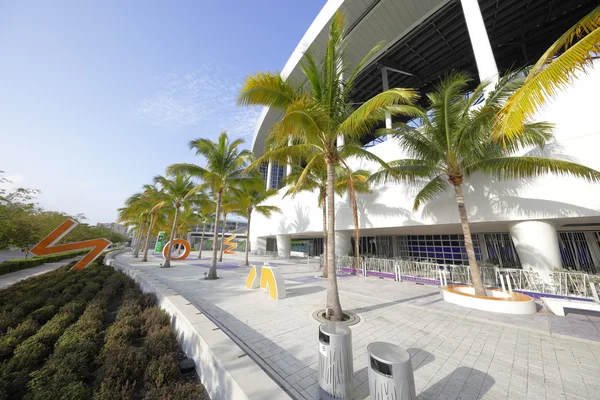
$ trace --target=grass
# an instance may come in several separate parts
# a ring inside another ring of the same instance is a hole
[[[53,399],[138,399],[142,400],[177,399],[209,399],[206,391],[196,377],[188,378],[179,376],[178,364],[185,356],[178,343],[168,315],[156,305],[155,295],[143,293],[134,281],[123,274],[97,261],[83,270],[69,272],[69,265],[43,275],[24,280],[0,292],[0,302],[3,306],[0,312],[0,399],[48,400]]]

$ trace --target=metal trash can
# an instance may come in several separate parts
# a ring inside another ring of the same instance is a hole
[[[384,400],[416,400],[414,377],[410,353],[399,346],[390,343],[382,342],[373,342],[367,346],[367,352],[369,357],[368,364],[368,373],[370,396],[371,399]]]
[[[352,344],[352,337],[350,328],[340,323],[331,322],[323,323],[319,326],[319,394],[321,400],[340,400],[338,399],[351,400],[353,397],[353,367]]]

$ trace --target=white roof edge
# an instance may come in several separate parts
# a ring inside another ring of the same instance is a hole
[[[306,51],[327,25],[331,19],[341,6],[345,0],[328,0],[310,26],[292,53],[285,65],[280,74],[285,81],[298,65],[302,59]],[[263,107],[256,124],[252,142],[252,149],[254,152],[255,144],[259,132],[270,109],[269,107]]]

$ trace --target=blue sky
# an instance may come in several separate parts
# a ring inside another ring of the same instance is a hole
[[[45,208],[74,214],[85,213],[89,223],[113,221],[124,199],[175,162],[201,162],[188,148],[188,140],[200,137],[215,138],[223,129],[236,137],[244,137],[249,147],[259,109],[237,107],[234,102],[237,91],[246,75],[261,71],[281,69],[326,0],[180,1],[63,1],[41,2],[0,0],[0,169],[19,186],[40,189],[39,204]]]

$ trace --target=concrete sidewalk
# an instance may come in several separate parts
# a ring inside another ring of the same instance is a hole
[[[80,258],[81,257],[76,258],[68,259],[58,262],[54,263],[47,263],[39,266],[26,269],[3,275],[0,275],[0,289],[3,289],[12,285],[24,279],[46,273],[53,270],[57,269],[67,264]]]
[[[341,276],[339,282],[342,306],[361,315],[362,322],[352,328],[353,335],[355,400],[368,397],[366,345],[374,341],[387,341],[404,347],[412,354],[417,392],[420,399],[519,399],[523,398],[572,399],[595,399],[600,391],[600,334],[597,317],[591,316],[559,317],[543,312],[533,316],[507,316],[470,310],[442,302],[437,288],[369,277]],[[249,355],[275,378],[294,397],[300,399],[316,399],[318,391],[316,371],[318,367],[317,332],[318,323],[311,318],[312,312],[325,306],[326,282],[316,277],[319,267],[301,262],[268,259],[271,263],[282,267],[289,297],[278,301],[270,299],[262,290],[248,290],[243,286],[249,268],[240,266],[241,256],[227,256],[219,266],[219,281],[206,281],[201,279],[208,270],[210,261],[207,257],[199,261],[193,253],[184,261],[175,261],[170,269],[157,268],[163,259],[152,256],[147,264],[126,254],[116,256],[119,261],[143,270],[157,280],[169,286],[218,322],[232,339],[250,349]],[[250,262],[261,263],[268,258],[252,257]]]

